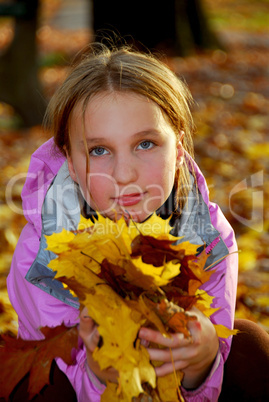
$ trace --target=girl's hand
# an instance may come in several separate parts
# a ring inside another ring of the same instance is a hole
[[[101,370],[99,364],[93,359],[92,354],[94,350],[98,345],[100,339],[100,335],[97,327],[93,320],[89,317],[87,308],[86,307],[81,311],[80,318],[80,323],[78,329],[79,335],[83,341],[86,348],[87,358],[87,363],[90,369],[95,375],[99,380],[101,382],[105,384],[107,380],[108,381],[113,382],[117,382],[118,372],[112,367],[105,370]]]
[[[185,339],[182,333],[171,334],[171,337],[164,337],[160,332],[145,328],[140,329],[139,336],[142,340],[156,343],[167,348],[161,349],[148,348],[149,355],[151,360],[163,362],[161,366],[155,368],[156,375],[161,377],[176,370],[181,370],[184,374],[182,385],[188,389],[193,389],[199,387],[205,379],[209,373],[217,353],[219,346],[219,341],[214,327],[210,320],[201,312],[197,308],[193,307],[190,311],[193,315],[197,317],[197,321],[189,321],[188,328],[191,334],[191,339]]]

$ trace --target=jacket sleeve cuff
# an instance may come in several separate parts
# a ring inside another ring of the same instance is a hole
[[[102,383],[100,381],[95,375],[92,371],[88,365],[87,360],[85,360],[84,366],[87,374],[92,384],[101,392],[103,392],[105,390],[106,386]]]
[[[198,388],[194,390],[187,390],[183,387],[181,387],[181,391],[184,398],[190,402],[213,402],[218,401],[218,398],[221,391],[222,382],[223,378],[223,373],[224,361],[221,353],[219,349],[217,354],[213,365],[209,374],[203,384]]]

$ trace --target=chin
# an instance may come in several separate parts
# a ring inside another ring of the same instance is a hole
[[[110,215],[109,218],[113,220],[119,220],[123,217],[127,222],[131,221],[138,222],[138,223],[145,219],[142,215],[141,213],[138,213],[134,211],[125,210],[123,211],[118,211],[114,214],[116,215],[108,214]]]

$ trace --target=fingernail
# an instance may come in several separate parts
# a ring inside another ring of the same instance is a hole
[[[142,338],[147,336],[147,331],[144,329],[140,329],[139,333],[139,337],[143,337]]]
[[[181,340],[185,339],[184,338],[184,334],[182,333],[177,333],[178,338]]]
[[[149,345],[149,341],[145,340],[146,339],[141,339],[141,345],[147,348]]]

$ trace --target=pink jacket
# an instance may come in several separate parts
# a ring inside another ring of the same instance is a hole
[[[76,325],[79,321],[79,312],[77,308],[53,296],[49,291],[45,291],[25,278],[39,251],[42,226],[42,206],[48,190],[52,181],[65,161],[64,157],[53,152],[53,139],[50,139],[37,150],[32,156],[27,178],[22,192],[23,208],[25,216],[28,221],[22,232],[15,251],[10,272],[7,279],[7,283],[10,300],[19,317],[19,336],[26,340],[42,339],[42,335],[38,328],[46,326],[55,327],[63,323],[68,326]],[[213,307],[221,307],[211,318],[214,324],[222,324],[230,328],[233,327],[238,271],[237,254],[232,254],[214,266],[216,271],[212,276],[210,281],[204,285],[204,289],[210,294],[215,296]],[[200,195],[199,210],[186,214],[187,220],[179,222],[177,235],[182,230],[184,234],[188,224],[194,227],[197,222],[197,214],[203,213],[208,215],[212,229],[209,241],[220,235],[222,239],[215,248],[210,258],[216,259],[219,255],[223,256],[227,250],[231,253],[237,250],[233,231],[229,224],[216,204],[209,202],[208,191],[204,177],[197,166],[195,167]],[[83,346],[76,351],[76,365],[68,366],[58,357],[57,362],[59,368],[66,374],[75,390],[79,402],[98,402],[105,387],[95,377],[86,371],[86,353]],[[224,363],[228,356],[230,350],[231,338],[220,340],[220,348],[211,371],[206,380],[198,389],[192,391],[182,390],[185,400],[198,402],[217,401],[221,390]],[[201,245],[206,241],[201,234],[203,229],[195,227],[195,235],[202,239]],[[189,223],[193,216],[194,222]]]

